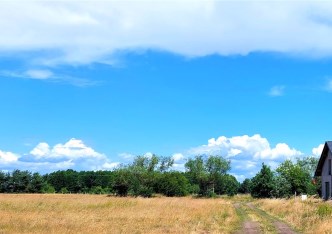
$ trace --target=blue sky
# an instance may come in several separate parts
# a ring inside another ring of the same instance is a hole
[[[332,3],[326,2],[279,1],[271,2],[241,1],[230,2],[212,1],[109,1],[86,2],[70,1],[63,2],[41,1],[0,2],[0,27],[3,31],[0,41],[0,170],[25,169],[43,173],[61,169],[91,170],[110,169],[121,163],[129,163],[133,156],[153,153],[175,157],[174,169],[183,170],[183,165],[187,159],[197,154],[219,154],[232,161],[232,172],[240,181],[255,174],[264,162],[274,168],[283,160],[312,155],[319,156],[323,142],[330,139],[331,132],[329,100],[332,96],[332,26]],[[20,14],[12,14],[20,8]]]

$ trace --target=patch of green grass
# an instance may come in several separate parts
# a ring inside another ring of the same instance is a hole
[[[318,206],[317,213],[320,217],[324,217],[331,216],[332,212],[332,207],[328,204],[321,204]]]

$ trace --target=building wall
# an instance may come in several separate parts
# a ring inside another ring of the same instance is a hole
[[[328,155],[324,163],[322,170],[322,178],[321,176],[322,182],[322,198],[327,199],[331,199],[332,183],[332,175],[329,175],[329,160],[332,160],[332,155],[330,151],[328,151]],[[329,194],[327,198],[326,196],[326,183],[328,183],[329,189]],[[330,169],[331,170],[332,172],[332,169]],[[332,165],[332,162],[331,163]]]

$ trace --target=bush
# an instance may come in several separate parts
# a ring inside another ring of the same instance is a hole
[[[55,193],[55,188],[51,185],[47,183],[45,183],[42,188],[41,191],[43,193]]]
[[[141,186],[139,190],[138,195],[143,197],[148,198],[152,197],[153,193],[153,189],[150,187],[145,186]]]
[[[177,196],[185,196],[189,193],[189,189],[190,185],[188,180],[182,173],[178,172],[170,172],[168,173],[164,173],[161,177],[158,183],[158,191],[165,195],[170,197]]]
[[[91,194],[104,194],[107,192],[100,186],[95,186],[91,188],[90,191]]]
[[[66,187],[62,187],[64,188],[61,188],[60,193],[65,194],[69,193],[68,189]]]

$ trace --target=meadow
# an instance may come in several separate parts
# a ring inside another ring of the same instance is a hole
[[[280,219],[284,221],[292,227],[297,230],[304,233],[315,233],[319,234],[326,233],[332,233],[332,205],[330,201],[326,202],[321,200],[322,199],[310,198],[306,201],[302,201],[298,198],[296,199],[259,199],[254,202],[255,205],[269,214]]]
[[[133,198],[109,197],[105,195],[63,194],[0,194],[0,233],[209,233],[230,233],[238,227],[239,221],[231,202],[223,199],[198,199],[187,197],[177,198],[157,197],[149,199],[143,198]]]
[[[231,198],[227,197],[210,199],[186,197],[172,198],[163,196],[151,198],[118,197],[103,195],[73,194],[0,194],[0,233],[247,233],[246,226],[257,229],[252,233],[280,233],[280,227],[284,229],[283,225],[288,225],[290,233],[332,233],[332,207],[330,202],[325,202],[319,199],[309,198],[306,202],[299,199],[253,199],[249,196],[243,195],[238,195]]]

